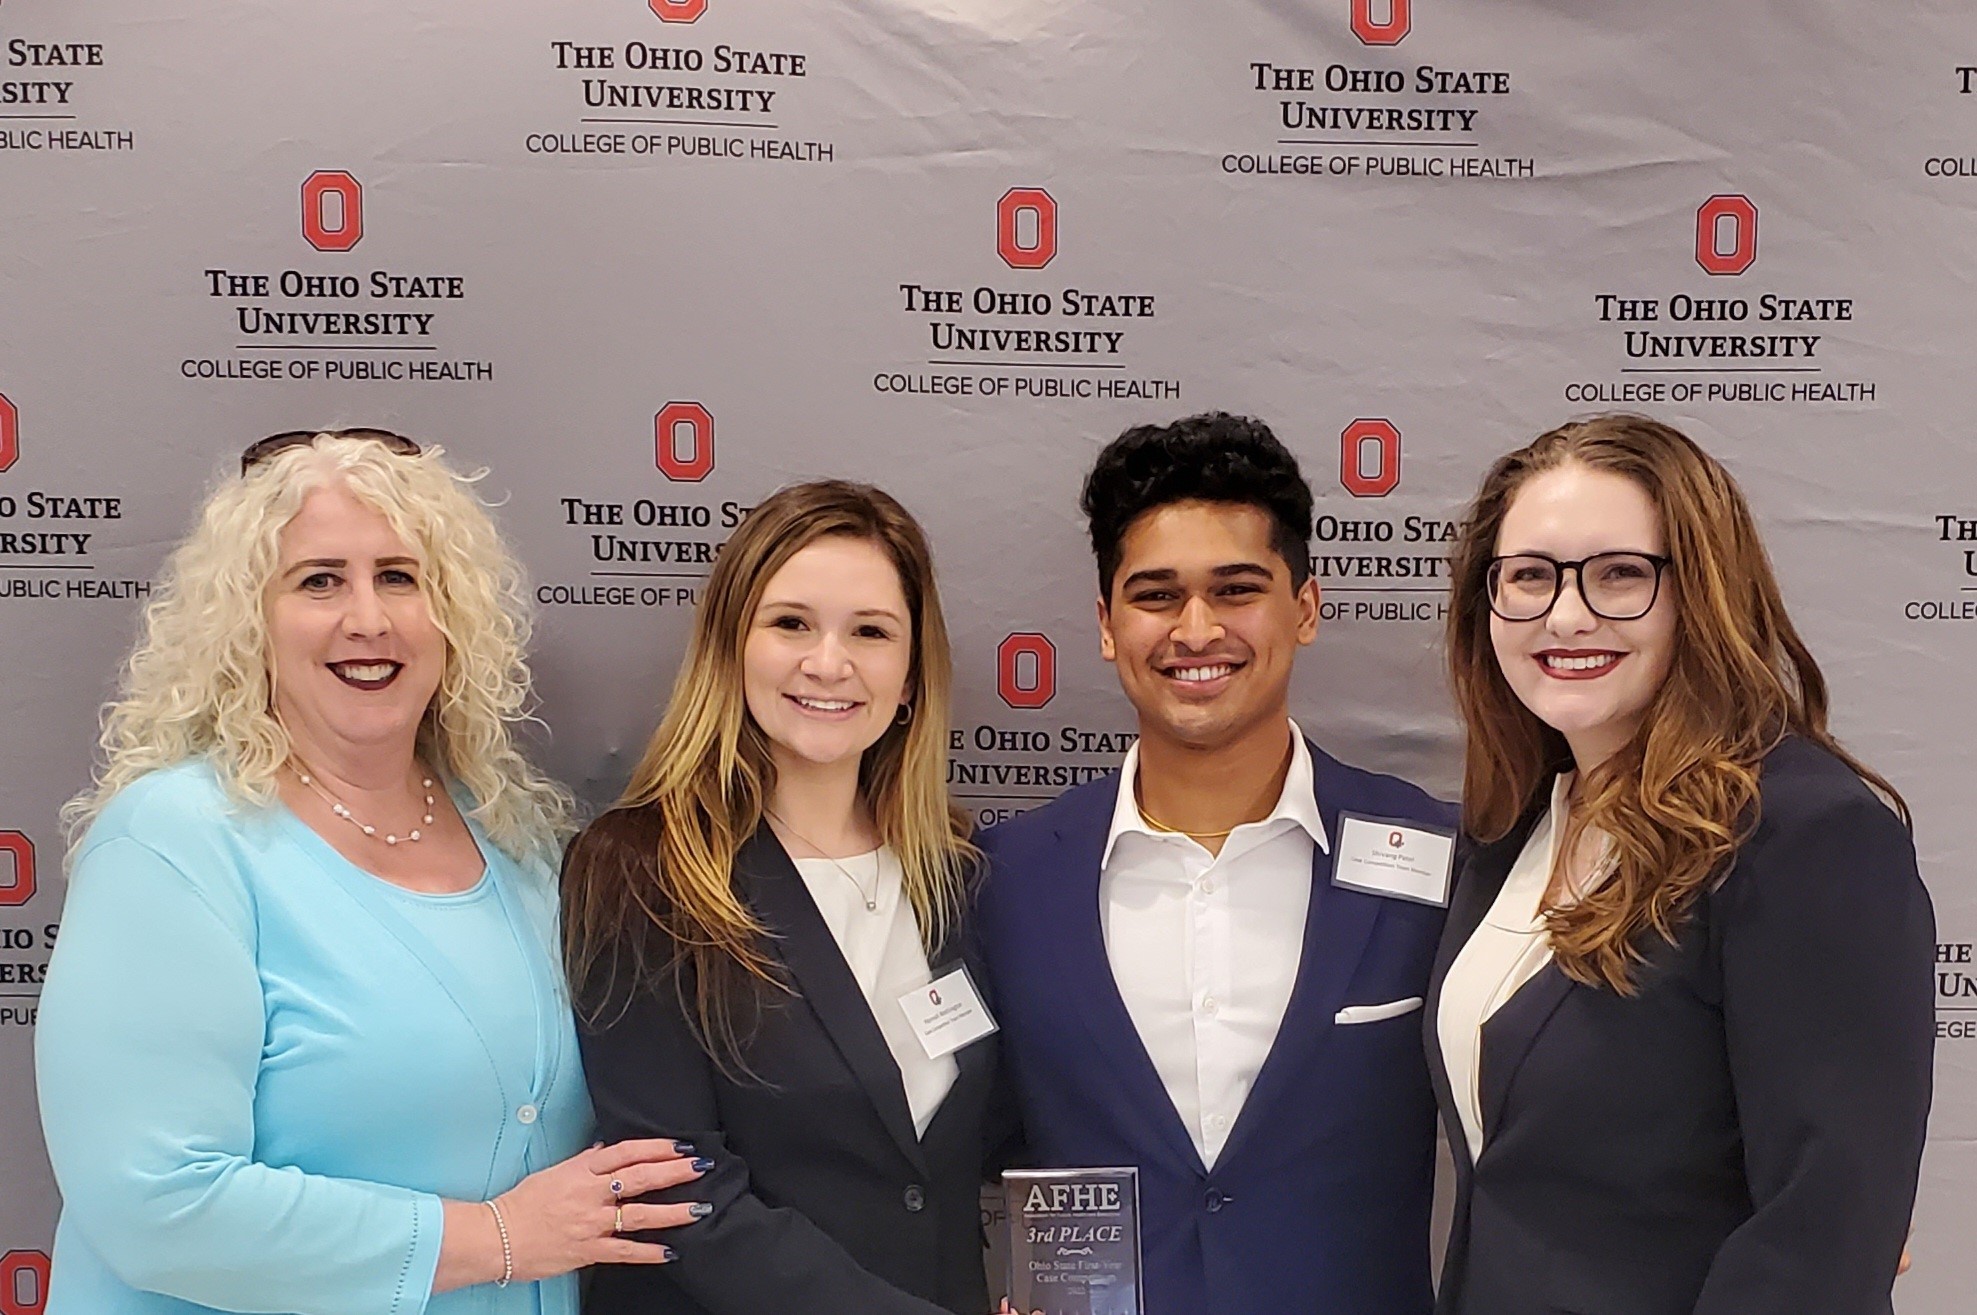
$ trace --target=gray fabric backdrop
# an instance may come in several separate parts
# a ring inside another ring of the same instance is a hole
[[[1113,765],[1132,720],[1091,637],[1092,576],[1073,501],[1096,446],[1125,425],[1218,406],[1265,416],[1304,459],[1318,494],[1326,623],[1295,687],[1299,720],[1337,755],[1454,792],[1458,747],[1437,664],[1444,536],[1488,458],[1571,414],[1625,404],[1679,424],[1729,461],[1757,503],[1796,615],[1833,681],[1841,735],[1907,792],[1941,924],[1940,1085],[1903,1313],[1958,1311],[1977,1276],[1968,1234],[1977,1193],[1977,982],[1968,675],[1977,621],[1977,484],[1967,454],[1977,157],[1977,42],[1965,4],[1727,0],[1224,0],[389,0],[5,0],[0,16],[0,942],[0,1315],[37,1311],[57,1198],[39,1145],[30,1057],[37,986],[61,913],[59,803],[87,780],[96,714],[151,578],[205,488],[251,437],[296,426],[375,422],[439,443],[477,467],[540,587],[543,758],[592,803],[620,785],[679,658],[690,596],[738,512],[784,481],[828,473],[881,481],[926,520],[936,542],[961,667],[956,789],[988,821]]]

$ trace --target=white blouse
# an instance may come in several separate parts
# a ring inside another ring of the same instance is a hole
[[[1541,914],[1568,814],[1567,799],[1575,774],[1567,772],[1556,778],[1548,812],[1534,827],[1486,916],[1455,957],[1443,984],[1437,1020],[1439,1044],[1472,1161],[1479,1157],[1484,1143],[1480,1103],[1480,1074],[1483,1024],[1550,962],[1554,955]],[[1607,872],[1603,861],[1596,864],[1586,890],[1597,888]]]
[[[903,895],[903,867],[889,847],[842,859],[802,858],[792,860],[865,997],[898,1068],[917,1133],[923,1135],[958,1076],[958,1063],[952,1054],[931,1060],[909,1023],[899,997],[930,984],[932,977],[911,903]]]

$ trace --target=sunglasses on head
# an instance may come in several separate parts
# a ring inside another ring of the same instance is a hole
[[[255,466],[292,447],[312,445],[319,436],[375,440],[394,453],[416,457],[422,449],[415,441],[394,432],[375,428],[358,427],[325,430],[295,430],[274,434],[256,441],[244,450],[241,457],[241,471],[244,476]]]

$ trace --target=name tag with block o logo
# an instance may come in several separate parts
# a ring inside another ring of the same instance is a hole
[[[1402,821],[1341,813],[1338,842],[1333,858],[1333,884],[1347,889],[1445,908],[1449,897],[1455,839],[1453,831]]]

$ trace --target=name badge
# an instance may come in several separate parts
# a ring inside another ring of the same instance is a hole
[[[1372,894],[1442,907],[1448,904],[1455,840],[1454,832],[1416,824],[1341,813],[1338,845],[1333,858],[1333,885]]]
[[[930,1059],[938,1059],[997,1031],[998,1027],[980,997],[965,966],[960,966],[925,986],[916,988],[899,997],[899,1003],[910,1026]]]

